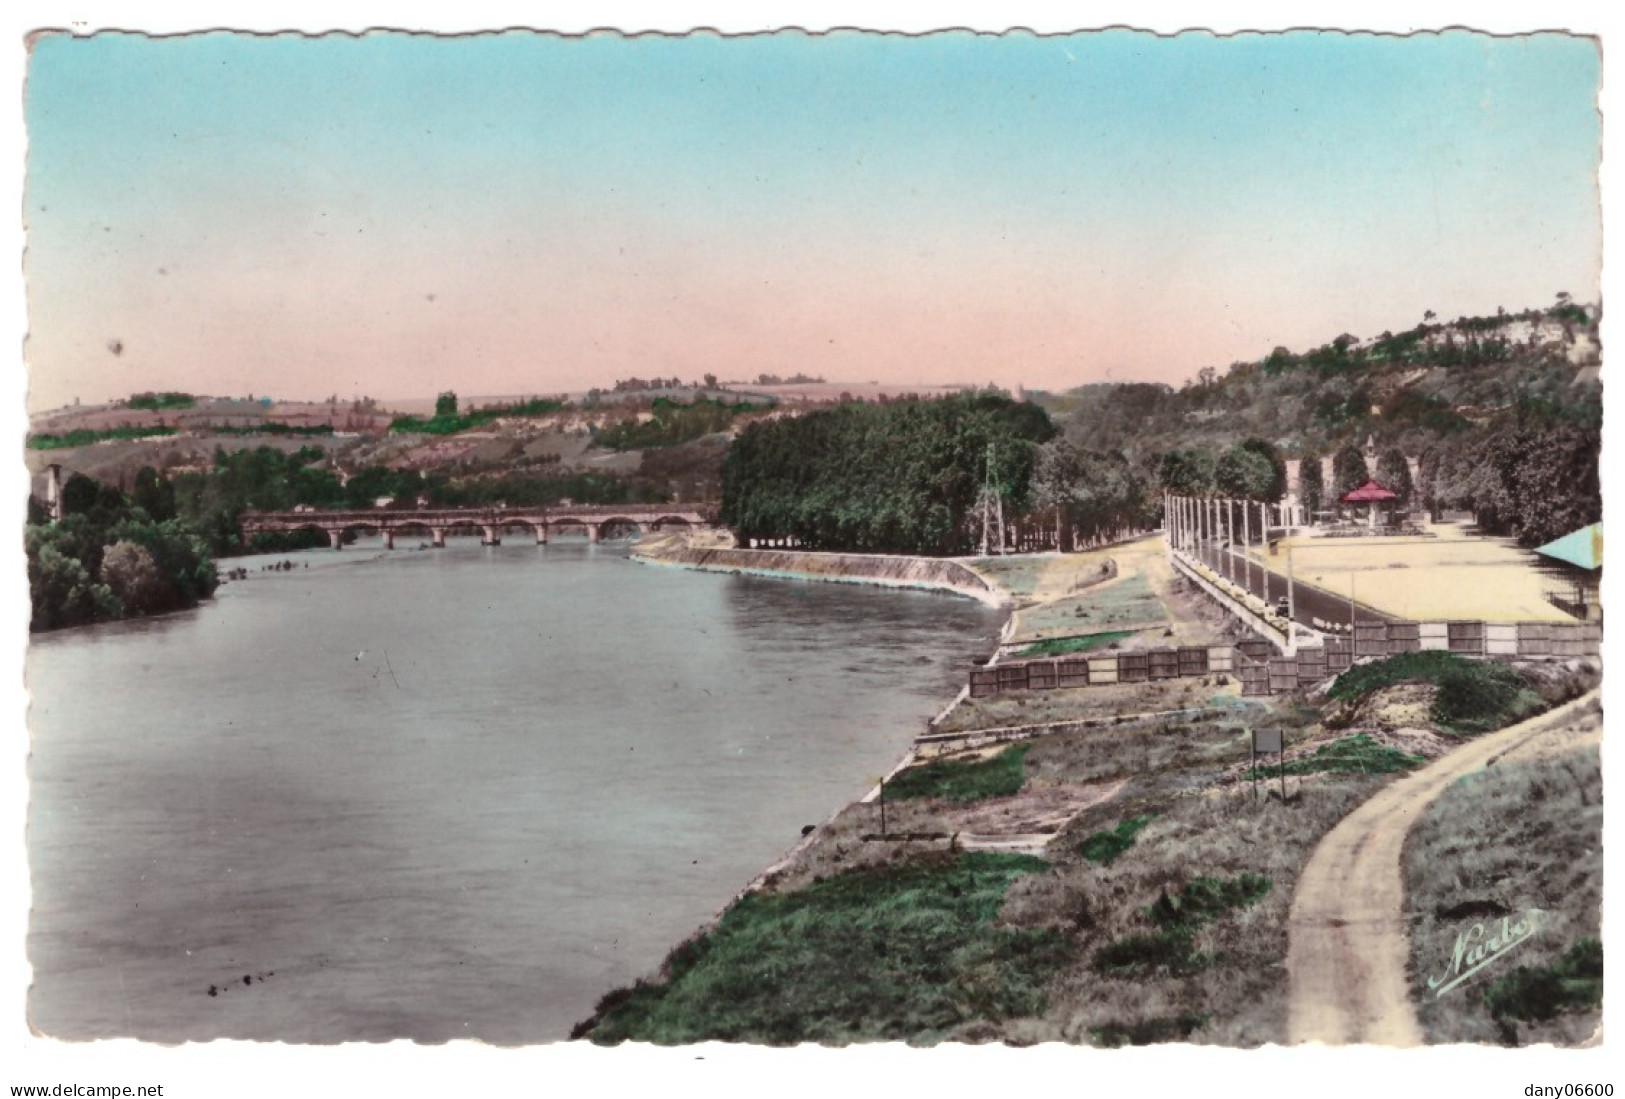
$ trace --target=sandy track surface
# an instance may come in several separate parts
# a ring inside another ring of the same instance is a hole
[[[1457,779],[1511,753],[1527,754],[1536,738],[1550,737],[1558,747],[1569,740],[1566,728],[1600,697],[1595,689],[1557,709],[1476,740],[1380,791],[1349,815],[1321,840],[1301,873],[1290,911],[1288,956],[1289,1002],[1288,1041],[1416,1046],[1423,1040],[1407,983],[1408,938],[1404,902],[1402,855],[1407,834],[1433,799]]]

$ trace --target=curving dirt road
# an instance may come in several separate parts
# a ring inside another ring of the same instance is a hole
[[[1600,697],[1595,689],[1558,708],[1469,743],[1376,793],[1323,837],[1301,872],[1289,915],[1288,977],[1289,981],[1288,1042],[1365,1043],[1399,1046],[1418,1046],[1424,1041],[1409,994],[1407,976],[1408,941],[1401,856],[1407,834],[1433,799],[1457,779],[1560,728]]]

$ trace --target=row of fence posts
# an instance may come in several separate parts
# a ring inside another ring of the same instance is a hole
[[[1271,505],[1266,502],[1213,497],[1190,497],[1167,493],[1164,498],[1165,533],[1171,548],[1205,561],[1233,583],[1237,582],[1234,547],[1237,543],[1236,508],[1240,508],[1240,544],[1246,549],[1252,545],[1251,514],[1258,508],[1260,545],[1267,543]],[[1285,536],[1287,620],[1295,622],[1295,590],[1291,541]],[[1243,577],[1242,586],[1252,592],[1252,565],[1250,552],[1242,556]],[[1207,561],[1205,554],[1214,554],[1221,534],[1230,551],[1225,553],[1222,563],[1217,560]],[[1261,564],[1263,601],[1270,603],[1270,570]],[[1291,534],[1279,505],[1274,504],[1286,535]]]

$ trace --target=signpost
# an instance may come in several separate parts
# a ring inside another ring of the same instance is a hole
[[[1284,779],[1284,738],[1280,729],[1250,730],[1252,767],[1254,791],[1256,800],[1258,785],[1258,772],[1257,761],[1259,756],[1276,753],[1280,767],[1281,796],[1284,804],[1286,797]]]

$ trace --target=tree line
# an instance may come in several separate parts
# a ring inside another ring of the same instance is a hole
[[[62,489],[62,521],[51,525],[38,502],[32,500],[24,537],[32,605],[31,631],[39,631],[157,613],[193,606],[213,593],[219,581],[207,545],[183,520],[154,514],[138,502],[142,493],[162,495],[156,473],[145,470],[135,498],[77,473],[68,479]]]
[[[969,551],[977,541],[972,512],[989,493],[1014,515],[1028,509],[1038,447],[1056,434],[1043,409],[993,393],[971,393],[933,400],[912,399],[886,403],[848,403],[797,417],[759,421],[745,426],[723,459],[721,517],[743,539],[788,538],[809,549],[950,555]]]

